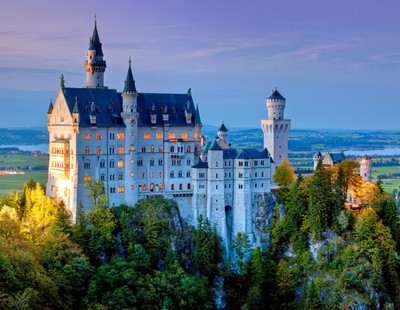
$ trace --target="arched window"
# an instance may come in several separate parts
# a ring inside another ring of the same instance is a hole
[[[186,148],[186,152],[190,152],[191,150],[191,148],[189,144]]]
[[[174,146],[171,146],[170,148],[170,152],[173,153],[174,153]]]

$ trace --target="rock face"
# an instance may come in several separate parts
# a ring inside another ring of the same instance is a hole
[[[277,198],[271,193],[264,193],[257,196],[256,202],[253,207],[253,229],[255,240],[255,246],[259,247],[263,250],[270,244],[271,240],[271,235],[269,231],[272,227],[273,221],[273,213],[274,207],[277,202]]]

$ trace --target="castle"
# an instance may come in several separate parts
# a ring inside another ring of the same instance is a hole
[[[267,99],[268,119],[260,121],[264,135],[264,150],[231,148],[228,138],[228,131],[223,123],[219,129],[216,138],[206,140],[202,133],[202,125],[199,109],[194,103],[190,89],[186,93],[175,94],[143,93],[137,91],[130,60],[122,93],[106,87],[104,81],[106,66],[97,27],[96,21],[84,65],[86,73],[86,86],[82,88],[66,87],[63,75],[55,102],[50,102],[47,117],[49,135],[49,168],[46,195],[63,201],[72,214],[74,222],[79,202],[86,209],[91,208],[92,200],[83,184],[95,180],[103,181],[109,207],[124,204],[133,206],[141,199],[154,195],[160,195],[176,201],[182,218],[194,225],[200,215],[208,217],[214,225],[228,248],[230,241],[238,232],[246,232],[252,242],[254,238],[254,209],[270,191],[271,175],[282,160],[287,157],[288,132],[290,128],[290,120],[284,120],[285,98],[275,89]]]

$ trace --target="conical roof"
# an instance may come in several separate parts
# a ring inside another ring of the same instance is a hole
[[[222,124],[218,130],[218,131],[227,132],[228,132],[228,130],[224,124],[223,122]]]
[[[95,20],[95,24],[92,36],[90,39],[89,46],[88,50],[94,50],[96,51],[96,55],[100,56],[104,56],[102,50],[102,44],[101,44],[97,29],[97,23]]]
[[[129,66],[126,78],[124,87],[123,92],[137,92],[134,79],[133,80],[133,76],[131,68],[131,60],[129,60]]]
[[[272,95],[267,98],[268,99],[278,99],[285,100],[285,98],[281,95],[277,89],[275,89],[272,91]]]
[[[51,114],[53,109],[52,99],[51,101],[50,99],[50,104],[49,105],[47,114]]]

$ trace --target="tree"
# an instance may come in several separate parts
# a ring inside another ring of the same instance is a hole
[[[279,166],[277,168],[275,173],[273,177],[273,181],[282,187],[287,188],[294,182],[296,178],[295,175],[294,171],[289,161],[285,158],[286,159],[283,159]]]
[[[232,243],[232,247],[236,254],[239,260],[238,261],[238,266],[240,271],[241,271],[245,263],[246,256],[249,252],[251,249],[251,245],[248,236],[245,232],[238,232],[236,237],[233,239]]]
[[[92,203],[94,208],[95,208],[99,205],[103,205],[105,206],[107,201],[107,197],[105,193],[105,189],[104,184],[102,181],[94,180],[92,181],[85,182],[84,187],[89,190],[88,191],[89,196],[92,198]]]

